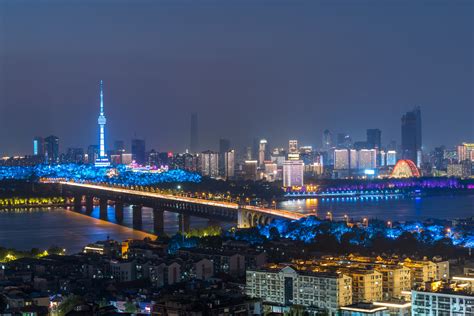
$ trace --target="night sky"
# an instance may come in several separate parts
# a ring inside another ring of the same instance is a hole
[[[146,138],[148,149],[182,151],[189,146],[190,112],[199,112],[200,149],[217,149],[219,137],[229,138],[237,148],[251,143],[252,137],[267,138],[271,146],[286,145],[289,138],[299,139],[301,145],[320,145],[323,129],[350,133],[354,140],[364,140],[366,128],[381,128],[384,145],[393,139],[400,143],[400,116],[418,104],[422,110],[424,147],[430,149],[441,144],[453,146],[460,141],[474,141],[474,43],[474,1],[228,1],[82,1],[0,0],[0,155],[31,154],[33,136],[54,134],[60,138],[62,152],[68,147],[83,147],[97,143],[98,83],[100,79],[104,80],[108,146],[116,139],[126,140],[128,148],[132,137]]]

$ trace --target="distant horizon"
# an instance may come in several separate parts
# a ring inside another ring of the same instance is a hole
[[[37,136],[59,136],[61,150],[98,144],[99,80],[104,80],[104,94],[107,148],[116,140],[124,140],[129,150],[132,137],[145,139],[149,150],[181,152],[190,147],[190,119],[193,112],[198,113],[200,150],[217,149],[220,137],[229,139],[236,150],[252,145],[253,138],[269,140],[269,147],[286,147],[288,139],[297,139],[301,145],[321,146],[322,131],[329,129],[333,134],[348,133],[354,141],[365,141],[366,129],[377,128],[382,131],[382,145],[395,140],[398,146],[401,141],[401,116],[416,106],[421,106],[422,116],[423,144],[426,151],[442,145],[451,148],[463,142],[474,141],[474,60],[472,17],[474,2],[361,2],[279,1],[269,5],[263,2],[224,1],[220,2],[195,1],[187,3],[143,1],[139,2],[121,1],[110,3],[99,1],[57,3],[49,2],[4,0],[0,2],[0,156],[25,155],[32,152],[32,139]]]

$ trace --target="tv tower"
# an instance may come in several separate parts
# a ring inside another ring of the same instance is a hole
[[[100,113],[98,118],[99,130],[99,154],[95,162],[95,166],[98,167],[106,167],[110,166],[110,162],[106,154],[105,147],[105,128],[106,120],[104,112],[103,95],[103,82],[101,79],[100,84]]]

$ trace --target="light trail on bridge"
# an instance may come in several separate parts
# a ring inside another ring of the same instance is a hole
[[[253,211],[271,215],[292,220],[297,220],[309,215],[278,209],[272,209],[248,205],[240,205],[236,203],[219,201],[212,201],[203,199],[177,196],[153,192],[140,191],[131,189],[111,187],[102,185],[80,183],[74,182],[60,181],[59,183],[62,185],[81,187],[85,188],[124,194],[129,194],[143,197],[143,196],[170,200],[175,201],[192,203],[225,208],[237,211],[241,208]]]

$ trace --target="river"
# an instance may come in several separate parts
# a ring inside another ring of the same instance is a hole
[[[48,248],[53,245],[66,248],[68,253],[74,253],[80,251],[84,245],[100,240],[104,240],[108,237],[117,240],[132,238],[142,239],[147,236],[154,237],[153,235],[144,232],[131,229],[132,224],[131,207],[124,208],[124,226],[114,224],[114,210],[110,206],[108,210],[108,217],[111,222],[100,220],[98,206],[90,216],[62,209],[33,209],[29,211],[0,211],[0,246],[28,250],[34,247],[42,249]],[[439,196],[415,198],[383,199],[369,201],[351,200],[327,200],[315,199],[282,201],[277,207],[300,212],[316,214],[324,218],[328,211],[332,213],[334,219],[342,218],[346,214],[352,218],[359,219],[365,217],[396,221],[419,220],[430,218],[450,219],[463,218],[474,216],[474,195],[459,195],[455,196]],[[165,232],[173,235],[178,229],[177,213],[164,212]],[[143,207],[143,231],[152,232],[152,209]],[[191,217],[191,228],[204,227],[208,225],[208,220],[201,218]],[[229,227],[231,223],[221,223],[225,227]]]

